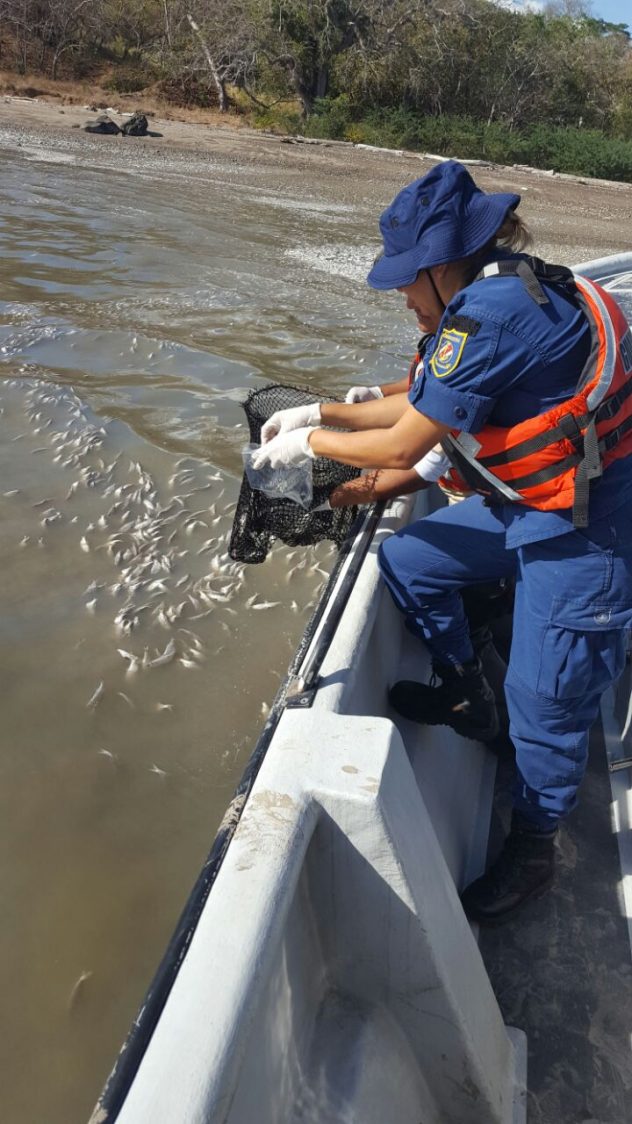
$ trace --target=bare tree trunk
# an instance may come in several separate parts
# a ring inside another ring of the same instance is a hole
[[[69,42],[57,47],[54,52],[51,68],[51,79],[56,81],[57,75],[57,69],[61,55],[73,46]]]
[[[219,106],[220,112],[226,112],[228,108],[228,98],[226,94],[224,83],[220,77],[216,66],[208,48],[203,38],[199,27],[189,12],[187,18],[192,29],[198,38],[211,73],[218,94]]]
[[[172,50],[172,41],[170,19],[168,4],[168,0],[163,0],[164,21],[165,35],[169,50]]]

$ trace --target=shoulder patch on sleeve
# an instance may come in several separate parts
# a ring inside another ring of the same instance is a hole
[[[436,378],[444,378],[453,372],[460,362],[464,347],[470,333],[450,327],[444,327],[430,361],[430,366]]]

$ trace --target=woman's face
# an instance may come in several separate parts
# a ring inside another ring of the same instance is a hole
[[[416,279],[412,284],[398,288],[398,291],[404,294],[406,298],[406,307],[415,313],[418,325],[422,333],[436,333],[446,307],[441,302],[426,270],[422,270],[418,274]]]

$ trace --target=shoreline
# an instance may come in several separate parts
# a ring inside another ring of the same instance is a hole
[[[151,110],[150,129],[159,136],[125,137],[85,133],[84,126],[104,110],[37,97],[0,94],[0,127],[4,148],[46,147],[58,152],[70,152],[116,166],[123,155],[134,154],[134,161],[199,176],[200,164],[212,168],[219,162],[253,184],[294,196],[298,202],[323,197],[355,207],[372,215],[376,240],[378,214],[402,186],[421,175],[443,157],[402,150],[378,148],[342,141],[280,136],[218,120],[218,114],[206,121],[166,118]],[[482,161],[465,160],[476,180],[485,190],[516,190],[522,194],[521,212],[535,235],[534,253],[568,264],[629,250],[629,218],[632,211],[632,185],[554,173],[522,166],[500,166]],[[131,103],[124,109],[117,104],[108,111],[119,124],[134,110]]]

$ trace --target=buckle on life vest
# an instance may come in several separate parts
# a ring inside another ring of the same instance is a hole
[[[628,380],[620,390],[604,400],[597,408],[596,413],[596,420],[600,422],[604,420],[611,420],[619,411],[626,400],[632,393],[632,380]]]
[[[565,439],[569,440],[578,451],[583,451],[584,439],[582,432],[575,415],[569,413],[562,416],[557,424],[560,431]],[[549,441],[551,436],[549,433]]]

